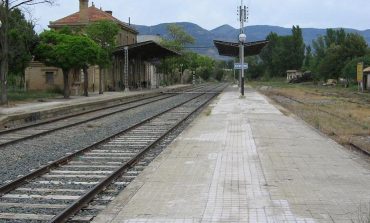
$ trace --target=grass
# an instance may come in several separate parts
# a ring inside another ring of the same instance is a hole
[[[370,135],[370,93],[357,93],[357,87],[345,88],[340,86],[332,87],[328,87],[311,83],[299,84],[289,84],[283,79],[264,82],[251,82],[250,84],[272,99],[298,116],[314,127],[334,138],[339,142],[343,144],[348,144],[352,136],[366,136]],[[261,88],[266,85],[268,88]]]
[[[210,107],[206,108],[205,113],[206,116],[210,116],[212,112],[212,108],[208,108]]]
[[[43,99],[54,98],[62,95],[60,94],[55,92],[47,91],[25,91],[17,90],[13,90],[8,92],[8,97],[10,102],[21,101],[42,100],[40,99]]]
[[[370,223],[370,203],[368,204],[361,204],[357,211],[357,213],[355,213],[354,221],[352,222],[359,223]]]

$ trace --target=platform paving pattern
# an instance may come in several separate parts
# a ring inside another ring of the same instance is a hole
[[[366,206],[370,203],[370,166],[368,157],[349,151],[294,117],[285,115],[258,93],[248,88],[245,99],[240,99],[236,87],[230,87],[208,108],[123,192],[95,219],[95,223],[108,222],[116,223],[121,222],[241,222],[360,222],[367,210]]]

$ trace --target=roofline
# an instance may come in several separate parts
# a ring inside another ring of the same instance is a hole
[[[67,26],[71,26],[75,27],[82,26],[86,26],[92,23],[99,22],[97,21],[94,21],[85,23],[87,22],[69,23],[58,23],[50,22],[48,26],[50,28],[57,28]],[[136,34],[139,34],[139,32],[134,28],[120,21],[108,20],[110,19],[106,19],[102,20],[99,21],[103,21],[106,20],[115,22],[121,27],[124,29],[128,30]]]
[[[218,40],[214,40],[214,43],[218,43],[226,45],[235,46],[235,45],[239,46],[239,43],[237,42],[230,42]],[[249,42],[242,44],[245,46],[249,46],[259,44],[265,43],[269,43],[269,41],[267,40],[261,40],[259,41]]]
[[[94,6],[90,6],[89,8],[95,8],[95,9],[100,11],[105,14],[106,14],[113,18],[111,19],[101,19],[101,21],[106,20],[115,22],[122,27],[127,29],[128,30],[129,30],[136,34],[140,34],[139,33],[135,28],[124,22],[115,17],[111,14],[110,14],[103,10],[99,9]],[[85,22],[71,23],[58,23],[57,21],[68,17],[76,14],[81,12],[76,12],[62,18],[55,21],[50,21],[48,27],[51,28],[55,27],[72,26],[81,26],[88,25],[89,23],[93,23],[98,21]]]
[[[151,43],[161,47],[162,48],[172,52],[177,55],[179,56],[183,55],[181,53],[174,50],[168,48],[154,41],[150,40],[148,41],[142,42],[134,44],[125,45],[116,47],[116,50],[115,48],[114,53],[118,52],[122,50],[126,47],[128,47],[130,49],[136,48],[141,46],[144,45],[151,44]]]
[[[218,51],[219,55],[224,56],[232,57],[236,57],[240,56],[240,48],[239,50],[240,43],[236,42],[229,42],[217,40],[213,41]],[[243,45],[245,56],[249,56],[258,55],[261,51],[269,42],[268,40],[260,40],[262,41],[258,41],[243,43]]]

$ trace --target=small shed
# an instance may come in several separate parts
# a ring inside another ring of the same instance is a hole
[[[363,79],[364,89],[370,89],[370,67],[368,67],[364,69],[363,72]]]
[[[287,70],[287,80],[288,82],[294,79],[296,79],[302,76],[302,72],[297,70]]]

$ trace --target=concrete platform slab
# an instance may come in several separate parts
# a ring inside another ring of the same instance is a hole
[[[200,116],[137,178],[93,221],[97,223],[108,222],[114,223],[123,222],[127,223],[136,222],[362,222],[360,218],[365,217],[370,200],[370,165],[369,158],[349,151],[296,118],[285,116],[261,95],[249,89],[245,99],[240,99],[236,88],[229,87],[210,107],[212,113],[205,112]]]

